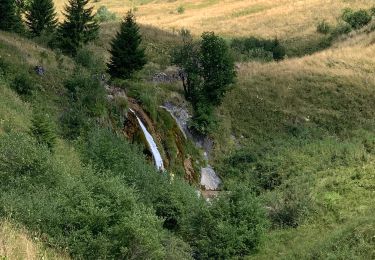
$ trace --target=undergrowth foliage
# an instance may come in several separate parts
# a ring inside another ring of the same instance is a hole
[[[114,258],[163,258],[167,252],[162,245],[168,240],[168,234],[162,230],[161,221],[154,215],[152,210],[140,203],[133,189],[125,187],[118,178],[104,173],[96,172],[89,166],[80,166],[74,169],[68,166],[68,162],[55,157],[45,148],[36,144],[30,137],[21,134],[11,134],[1,137],[0,145],[1,149],[0,162],[2,192],[0,196],[1,206],[0,215],[11,215],[15,219],[23,223],[32,229],[39,230],[48,235],[51,243],[63,247],[67,247],[74,256],[88,258],[100,258],[104,256]]]
[[[231,47],[235,52],[239,53],[239,59],[244,61],[253,60],[269,61],[274,60],[278,61],[284,59],[286,52],[285,48],[280,42],[277,38],[273,40],[260,39],[253,37],[247,38],[236,38],[231,41]]]
[[[32,120],[31,134],[34,136],[38,143],[42,145],[46,145],[52,152],[55,147],[57,135],[56,137],[56,130],[51,117],[47,114],[41,111],[40,111],[36,113],[34,113]]]

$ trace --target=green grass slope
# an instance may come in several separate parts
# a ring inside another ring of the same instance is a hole
[[[164,214],[169,214],[169,210],[164,210],[164,203],[156,204],[161,198],[178,211],[173,217],[179,223],[187,213],[182,211],[192,212],[192,203],[201,204],[195,191],[182,181],[176,180],[172,185],[166,174],[158,173],[137,147],[133,146],[124,139],[95,125],[78,141],[73,142],[64,138],[64,129],[59,127],[61,116],[69,105],[64,85],[67,79],[71,79],[77,64],[68,58],[38,45],[34,42],[12,34],[0,32],[0,194],[0,221],[2,230],[0,257],[43,257],[54,258],[54,252],[62,251],[74,258],[119,258],[167,258],[190,259],[190,247],[178,237],[163,228]],[[38,110],[44,112],[56,127],[57,140],[52,151],[38,141],[31,133],[32,118]],[[35,73],[34,66],[42,64],[45,69],[45,75],[39,76]],[[19,95],[14,91],[23,89],[32,86],[33,92],[26,95]],[[7,224],[8,220],[27,229],[21,232]],[[33,243],[23,234],[31,234],[41,243]],[[101,165],[100,159],[104,160],[116,169],[108,169],[108,165]],[[94,138],[92,147],[86,144],[90,137]],[[80,76],[87,75],[84,68],[80,68],[84,73]],[[65,258],[62,253],[57,259]],[[98,159],[93,162],[95,155]],[[25,242],[29,247],[24,248]]]
[[[264,246],[254,258],[260,259],[370,259],[375,257],[374,244],[375,206],[375,109],[373,105],[375,98],[375,32],[359,32],[353,34],[330,49],[307,57],[286,60],[282,62],[265,64],[251,63],[240,65],[238,81],[228,94],[218,112],[222,123],[215,135],[216,145],[216,159],[228,189],[239,182],[245,182],[257,189],[264,201],[272,224]]]

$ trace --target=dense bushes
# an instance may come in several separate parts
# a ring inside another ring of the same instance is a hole
[[[86,68],[91,72],[98,76],[102,75],[105,72],[106,66],[103,58],[86,46],[77,50],[76,56],[74,58],[77,64],[78,64]]]
[[[71,78],[65,82],[65,87],[67,90],[69,104],[66,108],[60,119],[62,126],[63,134],[65,137],[73,139],[77,137],[85,127],[89,125],[90,121],[90,118],[101,117],[105,112],[106,105],[105,94],[105,89],[101,84],[97,76],[93,76],[89,74],[84,70],[78,68]]]
[[[357,11],[353,11],[353,10],[348,8],[343,11],[342,17],[343,21],[347,22],[353,29],[358,29],[366,25],[370,22],[372,18],[368,11],[362,9]]]
[[[34,140],[24,134],[12,134],[0,137],[0,184],[2,192],[0,196],[0,214],[5,217],[10,215],[30,228],[45,233],[51,244],[68,249],[76,257],[89,259],[96,258],[142,258],[157,259],[164,258],[167,250],[171,251],[170,236],[162,228],[161,221],[154,214],[152,210],[144,206],[138,199],[133,190],[123,185],[121,179],[107,173],[96,172],[88,166],[78,166],[72,167],[68,159],[54,157],[45,147],[37,145]],[[173,247],[171,254],[175,257],[187,254],[182,251],[189,248],[176,238],[173,238],[174,243],[182,246],[178,248]],[[138,165],[143,165],[144,161],[137,161]]]
[[[324,20],[322,21],[320,21],[317,26],[317,32],[324,34],[328,34],[330,32],[331,28],[329,24]]]
[[[88,134],[84,143],[82,153],[85,161],[92,161],[99,169],[109,170],[121,179],[123,183],[134,186],[139,193],[142,202],[154,208],[158,216],[164,218],[163,227],[179,235],[193,247],[194,255],[201,258],[214,257],[222,258],[250,254],[256,250],[260,243],[265,223],[264,213],[258,201],[251,191],[243,187],[228,194],[224,194],[216,201],[212,202],[212,206],[208,206],[204,201],[198,198],[196,191],[182,180],[176,179],[171,182],[169,178],[156,172],[151,165],[138,163],[144,159],[131,147],[125,141],[106,130],[93,130]]]
[[[282,60],[285,56],[285,49],[277,39],[272,40],[260,39],[253,37],[247,38],[236,38],[232,40],[231,44],[231,48],[236,52],[240,54],[240,60],[261,60],[266,61],[277,60],[275,61]]]
[[[202,206],[202,201],[199,200],[194,189],[180,180],[176,180],[171,183],[169,177],[163,174],[157,173],[152,165],[144,163],[144,159],[137,150],[128,145],[127,141],[114,135],[110,131],[97,129],[89,132],[86,137],[82,152],[85,161],[92,161],[98,167],[103,170],[109,170],[118,177],[119,175],[125,184],[133,186],[140,192],[140,197],[146,205],[153,206],[159,216],[165,219],[165,226],[172,230],[177,230],[188,225],[187,219]]]
[[[215,257],[222,258],[247,255],[257,251],[266,224],[262,207],[251,191],[243,187],[221,196],[210,205],[203,202],[189,185],[178,179],[172,182],[166,177],[155,171],[152,166],[147,164],[139,153],[123,140],[116,137],[107,130],[93,130],[88,136],[82,151],[86,162],[94,162],[95,166],[77,164],[61,153],[55,156],[44,146],[40,146],[30,137],[24,134],[11,133],[0,137],[0,186],[2,192],[0,196],[0,216],[11,216],[31,229],[42,233],[49,244],[66,249],[75,257],[89,259],[107,258],[176,259],[190,259],[191,249],[180,237],[191,244],[195,256],[199,258]],[[166,230],[173,231],[173,235]]]
[[[236,256],[238,257],[251,255],[258,249],[266,224],[264,213],[259,201],[248,187],[240,185],[229,193],[221,196],[210,206],[202,211],[200,215],[195,216],[194,221],[194,226],[197,226],[196,236],[193,243],[199,250],[195,257],[199,259],[229,259]]]

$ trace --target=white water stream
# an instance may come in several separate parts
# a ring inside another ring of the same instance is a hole
[[[164,166],[162,158],[157,146],[152,136],[148,131],[144,124],[143,123],[132,109],[129,110],[135,115],[140,126],[145,137],[149,147],[153,156],[154,161],[156,166],[158,170],[165,171]]]

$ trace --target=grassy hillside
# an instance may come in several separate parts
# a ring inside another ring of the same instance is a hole
[[[222,124],[215,135],[217,163],[221,166],[221,173],[229,188],[239,182],[245,182],[259,190],[269,210],[269,214],[273,226],[267,236],[265,247],[253,258],[266,259],[274,259],[278,258],[293,259],[329,258],[336,259],[369,259],[374,257],[373,240],[375,220],[370,212],[374,212],[375,156],[375,110],[372,104],[375,97],[375,47],[372,43],[375,38],[375,33],[355,33],[331,49],[307,57],[266,64],[250,63],[241,65],[237,84],[227,95],[219,111]]]
[[[340,15],[342,9],[346,7],[359,8],[368,8],[373,5],[373,1],[369,0],[352,0],[348,1],[334,0],[327,1],[321,0],[306,0],[302,1],[286,0],[280,0],[276,1],[268,0],[256,0],[252,1],[242,0],[195,0],[191,1],[183,0],[172,1],[156,0],[143,1],[143,0],[128,1],[114,0],[103,0],[94,3],[95,7],[103,5],[107,6],[110,10],[123,16],[132,6],[136,7],[136,14],[140,23],[156,26],[160,28],[169,30],[173,29],[188,28],[195,34],[200,34],[205,31],[214,31],[223,35],[230,36],[240,36],[253,35],[265,37],[272,37],[277,36],[281,38],[305,37],[314,33],[318,21],[325,19],[331,22],[335,22],[336,17]],[[56,5],[60,10],[66,1],[62,0],[55,0]],[[176,11],[180,7],[184,7],[184,12],[180,14]]]
[[[126,112],[116,110],[114,103],[106,98],[105,88],[98,78],[98,73],[104,73],[93,60],[85,64],[79,55],[74,60],[40,46],[36,42],[8,33],[0,32],[0,219],[1,223],[7,220],[23,227],[46,247],[65,252],[73,258],[82,259],[122,258],[145,259],[190,259],[194,256],[204,258],[219,255],[231,255],[240,250],[246,255],[256,251],[267,222],[259,200],[245,187],[230,194],[223,194],[219,203],[207,204],[202,197],[198,196],[195,187],[190,185],[178,175],[173,176],[173,166],[170,172],[158,172],[136,144],[132,144],[121,135]],[[156,87],[146,81],[126,82],[129,91],[147,107],[146,112],[154,111],[157,123],[170,122],[163,127],[168,130],[175,127],[168,113],[159,114],[156,99],[169,90],[175,89],[175,86],[165,85]],[[41,64],[45,73],[38,76],[34,67]],[[12,243],[14,237],[10,234],[5,237],[4,245]],[[233,241],[220,244],[228,239],[242,242],[245,246],[237,247]],[[163,143],[174,143],[173,131],[169,137]],[[226,230],[222,230],[222,223],[228,219]],[[180,143],[179,149],[190,149]],[[241,216],[245,221],[238,221],[236,215]],[[83,57],[97,58],[90,54]],[[23,254],[21,249],[14,254]],[[57,137],[47,144],[51,137]],[[9,253],[1,252],[1,257]]]
[[[104,5],[121,15],[133,6],[142,25],[143,42],[149,62],[132,80],[112,82],[115,86],[126,90],[128,96],[136,100],[158,132],[158,144],[170,158],[167,173],[157,172],[138,146],[130,143],[121,135],[128,104],[128,100],[122,100],[121,107],[108,99],[98,76],[105,72],[104,63],[108,58],[109,41],[119,25],[118,21],[102,24],[99,39],[80,50],[74,59],[44,47],[43,38],[30,40],[8,33],[0,33],[0,257],[66,257],[55,252],[62,251],[74,258],[199,259],[241,257],[252,259],[375,259],[374,243],[375,231],[375,133],[375,38],[374,25],[338,38],[326,50],[297,58],[288,58],[279,62],[256,62],[238,63],[238,79],[217,109],[218,125],[212,136],[214,143],[211,163],[223,179],[223,190],[219,199],[207,204],[196,195],[196,188],[180,178],[185,172],[180,162],[187,154],[197,169],[201,162],[199,151],[189,142],[178,142],[177,128],[169,114],[158,107],[165,102],[184,103],[182,86],[177,82],[167,83],[150,82],[150,77],[170,66],[170,49],[181,41],[173,29],[188,28],[196,35],[211,29],[228,38],[243,36],[280,37],[290,50],[297,49],[311,41],[320,41],[323,36],[316,33],[316,24],[324,19],[334,24],[344,7],[369,8],[374,1],[341,1],[337,0],[281,1],[140,1],[128,2],[113,0],[102,0],[94,3],[95,7]],[[32,131],[37,113],[43,113],[57,138],[52,149],[39,140]],[[37,65],[45,67],[45,75],[39,76],[34,72]],[[64,1],[55,0],[60,11]]]
[[[38,242],[38,237],[33,236],[29,234],[24,228],[17,227],[17,226],[7,221],[2,221],[0,224],[0,256],[6,259],[28,259],[32,260],[41,259],[69,259],[66,255],[57,253],[50,249],[45,247],[39,240]]]
[[[183,28],[189,29],[195,37],[206,31],[214,31],[218,34],[227,38],[252,36],[272,39],[276,37],[287,47],[287,56],[302,56],[325,48],[327,43],[327,35],[319,34],[316,29],[319,22],[325,21],[332,26],[336,26],[344,8],[367,9],[374,6],[373,0],[352,0],[348,1],[334,0],[327,1],[319,0],[306,0],[302,1],[286,0],[273,1],[265,0],[248,1],[244,0],[202,0],[186,1],[182,0],[172,1],[165,1],[161,0],[147,1],[136,0],[132,1],[104,0],[91,2],[96,9],[105,5],[110,11],[116,13],[119,20],[129,10],[133,8],[138,20],[142,25],[151,26],[164,30],[174,34]],[[67,0],[54,0],[60,15]],[[112,23],[106,27],[111,31],[116,26]],[[163,32],[161,35],[167,36]]]

